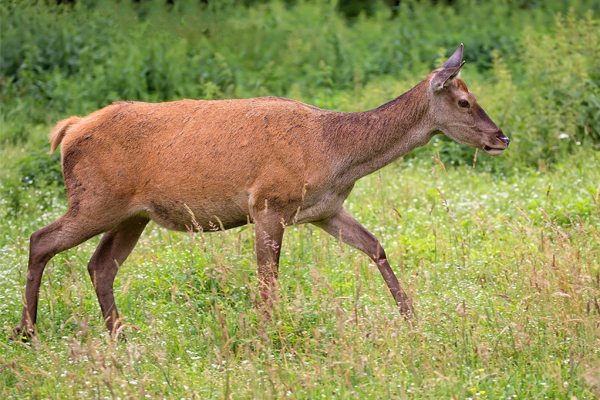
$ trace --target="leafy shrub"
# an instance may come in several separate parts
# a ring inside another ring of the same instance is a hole
[[[59,152],[49,156],[50,145],[47,142],[40,146],[40,150],[31,152],[26,156],[19,159],[14,166],[15,172],[8,176],[2,177],[2,188],[0,192],[2,196],[8,203],[9,216],[16,217],[33,205],[26,204],[31,192],[37,190],[46,193],[44,196],[34,196],[39,201],[36,205],[37,209],[45,210],[52,207],[55,195],[59,197],[64,201],[66,195],[62,185],[63,180],[62,175],[60,157]]]
[[[509,123],[522,133],[517,139],[518,146],[521,150],[515,153],[520,157],[526,156],[549,161],[555,161],[573,146],[586,145],[599,145],[600,113],[598,90],[600,82],[600,54],[597,50],[600,45],[600,32],[597,22],[589,12],[584,18],[577,18],[571,14],[566,17],[557,16],[552,34],[535,32],[531,27],[526,30],[522,43],[522,63],[528,67],[524,70],[522,81],[519,85],[519,94],[516,105]]]
[[[46,142],[41,148],[41,150],[32,152],[25,157],[18,161],[17,166],[20,178],[21,186],[25,187],[44,188],[51,185],[56,184],[62,185],[62,174],[60,156],[59,152],[49,155],[50,145]]]

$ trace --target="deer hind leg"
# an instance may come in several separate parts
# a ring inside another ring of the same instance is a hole
[[[111,334],[115,334],[119,326],[119,317],[114,298],[113,287],[114,279],[117,273],[118,269],[124,262],[132,251],[149,220],[147,216],[133,216],[119,223],[116,227],[104,234],[99,244],[88,265],[88,270],[99,301],[105,323]]]
[[[30,239],[30,250],[24,304],[21,321],[15,329],[15,335],[30,335],[34,334],[37,317],[38,295],[44,270],[48,261],[55,255],[65,250],[72,248],[98,234],[104,232],[112,227],[107,221],[103,224],[96,220],[84,217],[79,211],[69,210],[66,214],[51,224],[33,233]]]
[[[354,247],[368,255],[376,264],[395,300],[400,306],[401,313],[407,317],[414,313],[410,298],[406,294],[402,288],[388,261],[383,248],[378,240],[366,229],[342,208],[337,213],[325,220],[312,223],[338,239],[341,237],[342,241]]]

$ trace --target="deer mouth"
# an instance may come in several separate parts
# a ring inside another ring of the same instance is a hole
[[[493,156],[496,156],[502,153],[502,152],[509,147],[510,139],[506,136],[503,133],[499,128],[494,135],[494,140],[492,142],[495,146],[499,145],[503,147],[494,147],[484,144],[482,148],[485,152]],[[497,144],[494,142],[502,142]]]
[[[501,154],[506,148],[494,148],[487,145],[484,145],[483,148],[484,151],[489,154],[493,156],[496,156]]]

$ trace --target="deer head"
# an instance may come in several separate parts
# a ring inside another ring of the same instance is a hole
[[[456,141],[482,150],[491,155],[500,155],[508,146],[510,141],[488,116],[477,102],[475,97],[468,89],[464,82],[459,78],[460,72],[465,63],[462,59],[463,45],[461,44],[451,57],[440,68],[433,71],[430,75],[429,95],[430,99],[430,117],[436,129]]]

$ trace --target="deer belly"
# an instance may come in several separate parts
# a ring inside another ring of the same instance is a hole
[[[178,231],[213,231],[226,230],[244,225],[249,222],[247,206],[234,199],[224,199],[209,201],[197,201],[197,199],[187,199],[167,200],[163,199],[162,201],[152,200],[144,207],[153,221],[162,226],[168,229]]]

